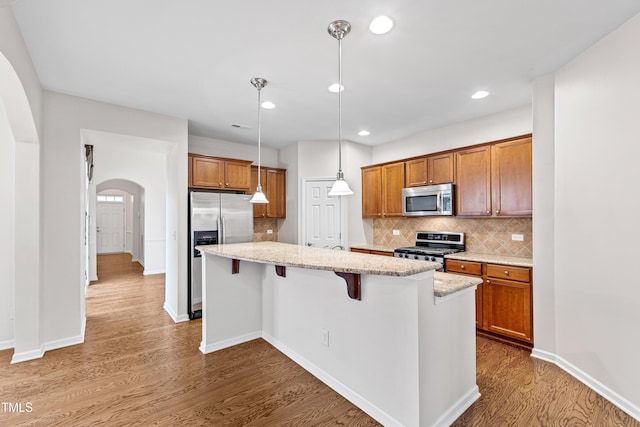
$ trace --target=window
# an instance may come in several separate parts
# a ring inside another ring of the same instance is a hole
[[[123,203],[124,201],[124,196],[120,195],[106,195],[98,194],[97,197],[97,202],[104,202],[119,203]]]

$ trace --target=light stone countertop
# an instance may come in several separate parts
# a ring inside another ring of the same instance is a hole
[[[481,284],[484,280],[482,278],[439,272],[435,272],[434,283],[434,293],[436,297],[443,297],[449,295],[467,288]]]
[[[533,262],[532,258],[519,257],[499,255],[488,254],[468,252],[460,252],[455,254],[445,255],[445,259],[453,259],[465,261],[471,261],[495,264],[524,267],[533,267]]]
[[[228,258],[284,266],[360,274],[396,276],[408,276],[431,270],[436,270],[443,266],[439,263],[391,257],[374,256],[367,254],[289,244],[277,242],[250,242],[243,243],[197,246],[196,248],[206,253]]]

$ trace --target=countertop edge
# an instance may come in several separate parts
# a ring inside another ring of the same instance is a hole
[[[434,277],[434,295],[437,297],[444,297],[468,288],[479,285],[484,281],[480,278],[441,272],[435,272]],[[441,284],[437,283],[441,281]]]
[[[453,259],[465,261],[479,262],[505,265],[521,267],[526,267],[533,268],[533,259],[529,258],[490,254],[467,252],[461,252],[452,254],[445,255],[445,259]]]

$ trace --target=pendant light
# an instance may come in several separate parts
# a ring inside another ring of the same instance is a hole
[[[261,89],[265,87],[268,83],[264,78],[256,77],[250,80],[251,84],[257,89],[258,93],[258,162],[257,177],[258,179],[256,191],[250,200],[250,203],[258,203],[265,204],[269,202],[262,191],[261,182],[261,101]]]
[[[341,40],[351,31],[351,26],[349,22],[342,20],[336,20],[329,24],[328,29],[329,34],[338,40],[338,75],[339,79],[338,84],[338,131],[339,153],[339,166],[336,180],[328,194],[330,196],[352,195],[353,193],[348,184],[344,179],[344,174],[341,167],[341,145],[342,141],[341,130],[341,96],[342,90],[341,55]]]

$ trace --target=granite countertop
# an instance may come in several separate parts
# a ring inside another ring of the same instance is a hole
[[[350,245],[350,248],[353,248],[373,251],[388,252],[394,252],[394,250],[398,247],[396,246],[381,245],[371,244],[359,244],[355,245]]]
[[[396,276],[408,276],[443,267],[440,263],[379,256],[374,257],[369,254],[304,246],[275,242],[249,242],[243,243],[197,246],[196,248],[206,253],[228,258],[270,264],[312,269],[361,274]]]
[[[461,252],[444,256],[447,259],[453,259],[465,261],[471,261],[496,264],[524,267],[533,267],[533,262],[532,258],[498,255],[478,253],[468,252]]]
[[[454,274],[439,272],[435,272],[434,281],[434,293],[436,297],[443,297],[465,289],[482,283],[483,279],[471,276],[458,275]]]

